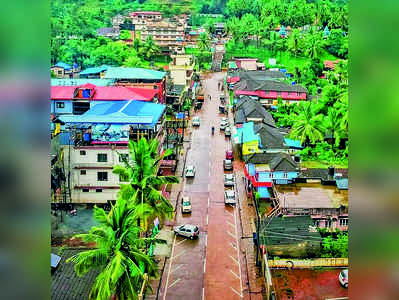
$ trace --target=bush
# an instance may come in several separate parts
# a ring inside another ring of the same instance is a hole
[[[332,235],[327,237],[323,239],[322,245],[321,256],[324,257],[332,257],[337,258],[348,257],[348,234],[342,232],[338,234],[337,238],[334,238]]]

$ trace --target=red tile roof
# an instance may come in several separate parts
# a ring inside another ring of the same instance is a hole
[[[332,61],[326,60],[324,62],[324,66],[325,68],[334,69],[336,64],[338,64],[339,60],[337,59],[336,61]]]
[[[150,101],[157,95],[158,91],[154,89],[142,88],[131,87],[113,86],[97,86],[90,84],[87,84],[79,86],[51,86],[51,100],[70,100],[74,99],[74,93],[75,89],[79,88],[94,89],[94,95],[89,99],[94,101],[121,100],[133,100]]]

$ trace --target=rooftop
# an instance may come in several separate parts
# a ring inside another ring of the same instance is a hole
[[[51,81],[51,86],[76,86],[83,85],[89,83],[98,86],[110,86],[114,84],[114,80],[112,79],[101,79],[97,78],[93,79],[80,78],[74,79],[56,79],[52,78]]]
[[[167,74],[164,72],[158,71],[150,69],[138,68],[115,67],[110,67],[107,71],[104,78],[109,79],[138,79],[157,80],[161,80]]]
[[[342,206],[348,207],[348,195],[341,192],[337,192],[336,186],[327,186],[316,183],[308,183],[304,184],[300,183],[296,183],[295,185],[277,185],[276,188],[280,201],[281,207],[294,208],[338,208]]]
[[[80,72],[79,75],[85,75],[98,74],[102,72],[107,70],[110,66],[106,65],[101,65],[103,66],[95,67],[88,68]]]
[[[58,67],[63,68],[67,70],[73,69],[72,68],[70,65],[60,61],[61,62],[59,62],[55,65],[54,66],[54,67]]]
[[[51,299],[56,300],[84,300],[88,299],[92,284],[93,284],[98,273],[97,271],[91,271],[82,277],[78,277],[75,272],[73,263],[66,263],[66,259],[78,253],[87,250],[85,249],[65,249],[62,254],[60,263],[58,267],[51,276]],[[59,253],[59,248],[52,248],[52,252],[56,254]]]

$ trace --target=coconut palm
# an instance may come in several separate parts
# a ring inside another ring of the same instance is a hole
[[[325,119],[325,126],[328,134],[329,133],[330,133],[335,142],[334,145],[339,145],[340,141],[342,137],[342,133],[341,118],[340,114],[338,110],[332,107],[328,107],[328,113]]]
[[[290,136],[295,139],[299,139],[303,144],[305,141],[309,141],[312,143],[323,140],[324,138],[325,127],[323,123],[323,114],[315,114],[311,102],[307,102],[301,104],[299,108],[299,114],[296,119],[292,128]]]
[[[157,267],[152,258],[145,254],[145,248],[156,243],[164,243],[166,241],[152,238],[139,238],[140,228],[135,225],[137,217],[137,214],[133,206],[124,199],[118,198],[116,205],[111,207],[111,211],[107,214],[104,210],[97,207],[94,208],[94,218],[100,225],[92,227],[88,234],[81,234],[76,236],[86,242],[95,243],[96,248],[78,253],[66,261],[75,263],[74,269],[78,276],[82,276],[91,270],[99,270],[99,274],[96,279],[89,295],[89,299],[108,300],[115,296],[118,300],[129,299],[137,299],[137,294],[141,287],[143,281],[148,279],[143,275],[147,273],[150,277],[154,277],[157,272]]]
[[[210,40],[211,42],[209,35],[206,33],[201,33],[198,40],[198,47],[201,52],[208,51],[209,51],[210,45]]]
[[[173,151],[170,149],[166,150],[162,155],[158,155],[158,150],[159,142],[155,139],[148,141],[142,137],[138,142],[130,141],[128,145],[129,150],[130,160],[122,156],[124,166],[120,165],[114,166],[113,173],[118,174],[126,178],[129,183],[121,185],[120,196],[125,199],[129,199],[136,208],[137,213],[144,222],[144,229],[147,229],[147,225],[149,220],[157,217],[161,220],[173,217],[174,208],[170,201],[165,197],[159,189],[162,185],[176,183],[180,182],[176,176],[158,176],[157,171],[161,160],[166,156],[170,155]]]
[[[323,45],[323,39],[320,32],[314,33],[313,32],[309,32],[306,36],[305,43],[305,54],[311,58],[311,59],[316,60],[320,58]]]
[[[155,42],[152,37],[153,36],[148,36],[145,42],[142,46],[140,50],[139,50],[141,54],[145,56],[147,59],[151,59],[154,56],[160,53],[161,53],[160,48]]]
[[[292,35],[288,36],[287,43],[288,51],[296,57],[302,49],[302,38],[299,30],[298,29],[294,29],[291,34]]]

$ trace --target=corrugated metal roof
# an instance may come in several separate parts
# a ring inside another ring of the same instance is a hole
[[[284,141],[286,145],[287,146],[291,148],[298,148],[300,149],[304,147],[301,146],[301,142],[298,140],[293,140],[288,138],[284,138]]]
[[[60,61],[61,62],[58,62],[55,66],[55,67],[59,67],[69,70],[73,68],[70,66],[70,65]]]
[[[267,187],[258,187],[258,191],[260,198],[270,198],[270,194]]]
[[[137,68],[115,67],[110,67],[107,71],[104,78],[109,79],[138,79],[157,80],[161,80],[166,74],[165,72],[152,70],[151,69]]]
[[[84,75],[97,74],[107,70],[110,66],[106,65],[101,65],[103,66],[95,67],[88,68],[79,73],[79,75]]]
[[[98,79],[100,78],[92,79],[81,78],[75,79],[53,79],[55,78],[51,79],[51,86],[76,86],[83,85],[88,83],[93,84],[97,86],[112,86],[116,80],[112,79]]]
[[[60,120],[66,123],[93,123],[116,124],[142,124],[154,126],[158,121],[162,115],[166,107],[165,105],[139,101],[121,101],[115,102],[111,101],[108,103],[103,103],[95,105],[88,111],[82,115],[75,115],[61,116]]]

